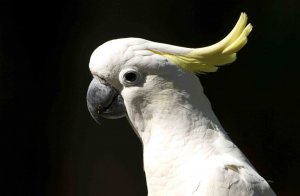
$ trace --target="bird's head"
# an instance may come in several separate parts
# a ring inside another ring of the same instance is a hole
[[[247,42],[247,37],[252,28],[251,24],[247,24],[247,18],[246,14],[242,13],[237,23],[231,32],[221,41],[211,46],[196,49],[180,47],[159,43],[137,38],[132,38],[118,39],[106,42],[95,50],[92,55],[90,61],[90,68],[93,78],[88,90],[87,97],[88,108],[93,118],[98,122],[101,116],[107,118],[119,118],[128,115],[130,119],[135,118],[133,113],[143,113],[143,118],[151,118],[140,110],[151,110],[160,106],[164,103],[173,101],[177,99],[191,99],[191,92],[196,89],[202,88],[200,83],[194,73],[200,73],[215,72],[219,66],[233,62],[236,58],[236,52],[242,48]],[[149,116],[154,113],[148,112]]]

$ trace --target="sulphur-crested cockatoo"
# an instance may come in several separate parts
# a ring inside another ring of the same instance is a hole
[[[145,171],[149,196],[177,196],[191,195],[208,196],[275,195],[266,181],[257,172],[245,156],[229,138],[215,115],[199,81],[195,73],[215,72],[221,66],[233,62],[236,58],[236,53],[246,44],[248,35],[252,28],[251,24],[247,24],[247,14],[242,13],[237,23],[231,32],[221,41],[211,46],[200,48],[187,48],[159,43],[137,38],[127,38],[108,41],[96,49],[91,56],[89,67],[94,78],[89,87],[87,95],[88,108],[93,118],[98,121],[101,116],[113,119],[126,116],[143,144],[144,171]]]

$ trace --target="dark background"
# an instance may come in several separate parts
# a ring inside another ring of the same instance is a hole
[[[180,0],[149,1],[57,0],[36,1],[0,0],[0,72],[1,146],[0,195],[39,196],[47,195],[64,196],[129,195],[146,195],[146,187],[142,164],[142,146],[126,120],[104,120],[100,127],[94,122],[87,111],[85,97],[87,88],[91,78],[88,68],[89,58],[93,50],[102,43],[111,39],[125,37],[139,37],[160,42],[189,47],[200,47],[215,43],[224,37],[233,27],[242,11],[246,11],[254,28],[249,38],[249,43],[240,51],[236,62],[211,74],[199,76],[216,113],[229,135],[248,157],[262,176],[269,180],[272,187],[280,195],[299,195],[300,156],[299,103],[300,66],[299,62],[300,8],[298,0],[224,0],[220,1]]]

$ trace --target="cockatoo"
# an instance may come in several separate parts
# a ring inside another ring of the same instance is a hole
[[[242,13],[237,23],[231,32],[221,41],[211,46],[200,48],[188,48],[159,43],[137,38],[125,38],[108,41],[96,49],[91,56],[89,67],[93,77],[87,92],[87,104],[92,117],[99,122],[101,116],[110,119],[116,119],[126,116],[143,144],[143,158],[149,196],[188,196],[192,195],[207,196],[224,196],[275,195],[266,180],[260,176],[245,156],[230,139],[222,127],[213,111],[210,103],[205,95],[201,84],[196,74],[201,73],[215,72],[220,66],[232,63],[236,58],[236,53],[246,44],[248,35],[251,31],[252,25],[247,23],[247,15]]]

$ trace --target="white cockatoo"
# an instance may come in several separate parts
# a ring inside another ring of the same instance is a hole
[[[126,116],[143,144],[144,171],[145,171],[149,196],[188,196],[192,195],[207,196],[237,196],[260,195],[275,195],[265,179],[260,176],[245,156],[230,139],[222,127],[212,109],[209,101],[205,95],[201,84],[195,73],[215,72],[221,66],[233,62],[236,58],[236,53],[246,44],[248,35],[251,31],[252,25],[247,23],[247,14],[242,13],[237,23],[231,32],[221,41],[213,45],[202,48],[187,48],[159,43],[137,38],[127,38],[108,41],[96,49],[91,56],[89,67],[94,78],[89,87],[87,95],[88,108],[93,118],[98,121],[101,116],[113,119]]]

